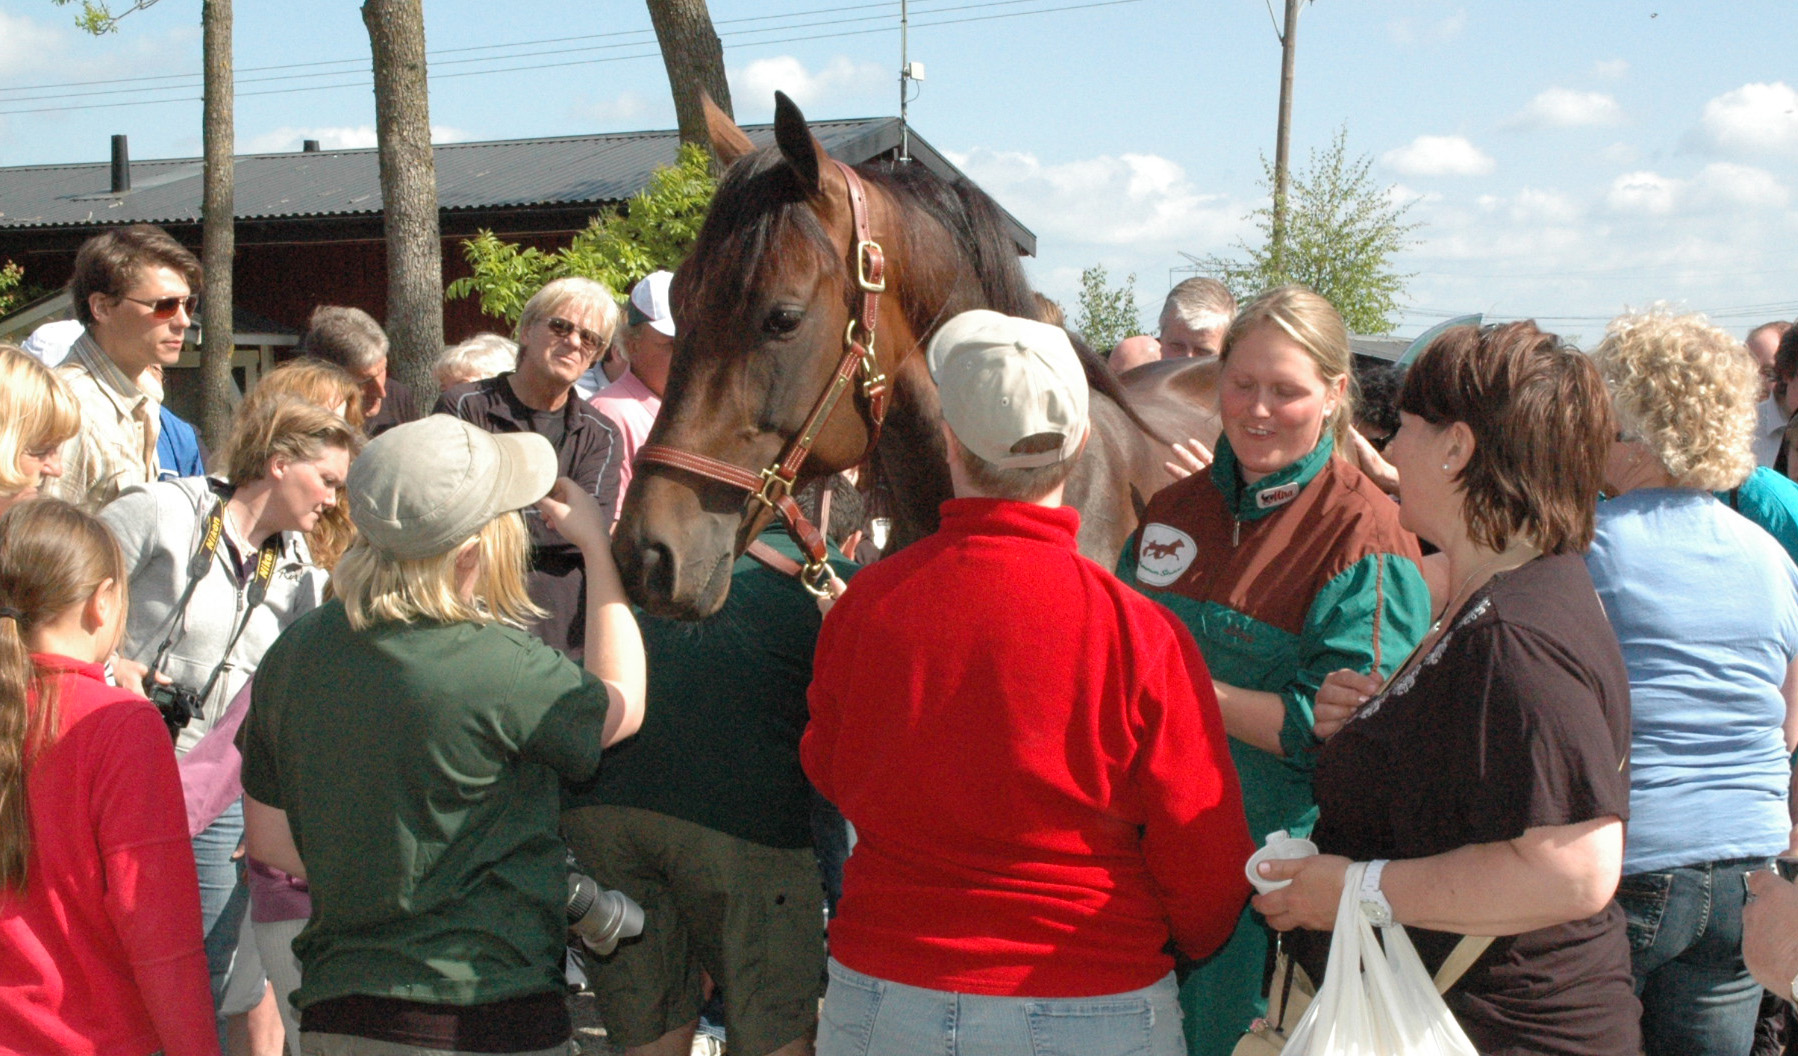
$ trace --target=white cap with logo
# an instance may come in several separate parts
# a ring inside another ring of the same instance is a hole
[[[675,325],[669,298],[673,275],[664,269],[650,274],[635,284],[628,301],[627,316],[630,326],[646,322],[656,331],[666,336],[675,336]]]
[[[1087,432],[1089,388],[1086,372],[1064,329],[1048,324],[979,308],[951,318],[932,338],[927,353],[928,368],[939,389],[943,417],[963,447],[998,468],[1015,469],[1049,466],[1075,456]],[[1049,450],[1019,450],[1020,441],[1046,435],[1060,441]]]

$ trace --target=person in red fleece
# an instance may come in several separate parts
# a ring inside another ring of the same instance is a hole
[[[955,498],[944,504],[938,533],[862,571],[825,620],[818,645],[801,761],[815,785],[853,824],[859,840],[845,870],[843,896],[829,931],[832,961],[818,1044],[821,1056],[932,1051],[1130,1053],[1184,1054],[1170,943],[1185,957],[1204,958],[1226,939],[1250,891],[1243,867],[1253,848],[1211,681],[1192,638],[1176,618],[1076,552],[1077,512],[1061,505],[1064,483],[1087,438],[1087,383],[1083,365],[1062,329],[981,309],[956,316],[932,340],[926,359],[939,388]]]
[[[219,1050],[202,936],[198,887],[181,786],[169,733],[157,709],[139,695],[107,684],[102,663],[115,648],[124,624],[127,571],[118,546],[101,522],[65,503],[48,499],[17,505],[0,517],[0,1052],[30,1056],[139,1056],[159,1050],[170,1056],[217,1056]]]

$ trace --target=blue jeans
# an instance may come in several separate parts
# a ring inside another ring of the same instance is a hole
[[[1769,858],[1755,857],[1714,862],[1623,876],[1616,897],[1626,914],[1636,992],[1642,1003],[1645,1056],[1747,1056],[1751,1048],[1762,990],[1746,969],[1742,956],[1742,920],[1745,874],[1768,866]]]
[[[242,920],[248,904],[247,888],[242,881],[241,862],[231,860],[241,841],[244,830],[242,807],[240,800],[228,808],[192,841],[199,882],[205,948],[211,980],[215,1011],[223,996],[236,949]],[[222,1048],[224,1044],[224,1020],[221,1016],[218,1023]]]
[[[817,1056],[913,1056],[926,1053],[947,1056],[1177,1056],[1185,1054],[1175,980],[1171,973],[1151,986],[1127,993],[1083,998],[1038,998],[971,995],[913,987],[864,975],[830,960],[829,982],[819,1026]]]

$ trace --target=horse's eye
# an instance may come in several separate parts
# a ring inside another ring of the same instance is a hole
[[[763,327],[766,332],[778,335],[789,334],[799,327],[804,317],[804,311],[795,307],[778,307],[770,311],[764,322]]]

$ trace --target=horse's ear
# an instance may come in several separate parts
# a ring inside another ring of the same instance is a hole
[[[713,152],[722,167],[727,167],[738,159],[754,150],[753,143],[728,114],[713,101],[709,94],[702,89],[700,94],[702,107]]]
[[[799,178],[808,195],[817,195],[821,188],[821,170],[827,156],[823,148],[811,134],[803,114],[787,95],[776,91],[775,125],[776,141],[783,157]]]

